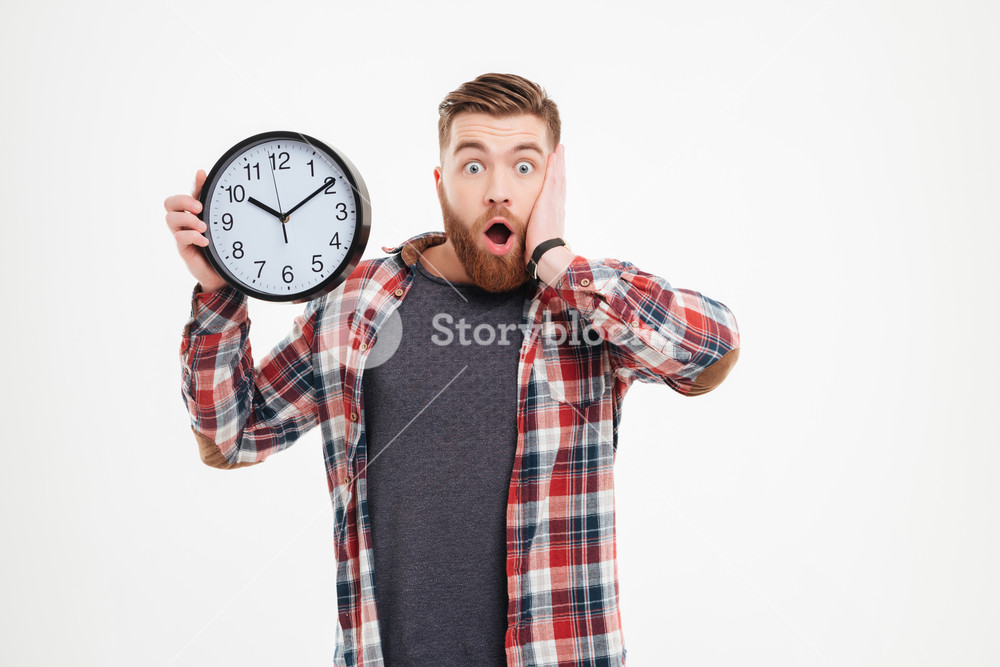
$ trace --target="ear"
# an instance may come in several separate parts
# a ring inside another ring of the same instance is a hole
[[[444,185],[443,174],[442,168],[439,166],[434,167],[434,174],[436,193],[439,199],[443,196],[445,187]]]
[[[443,209],[444,189],[443,174],[440,166],[436,166],[433,171],[435,183],[435,193],[437,198]]]

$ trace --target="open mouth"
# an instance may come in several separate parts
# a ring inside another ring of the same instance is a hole
[[[492,223],[484,232],[484,236],[486,240],[488,249],[493,253],[497,255],[502,255],[509,251],[513,244],[515,236],[507,221],[501,218],[495,218]]]

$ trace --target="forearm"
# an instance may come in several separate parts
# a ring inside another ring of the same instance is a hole
[[[311,376],[311,348],[312,324],[299,317],[291,334],[255,368],[250,343],[246,297],[230,287],[211,293],[194,293],[192,301],[192,313],[181,344],[182,392],[203,460],[208,465],[223,468],[240,467],[262,461],[271,454],[288,446],[313,424],[314,412]]]
[[[629,262],[610,259],[595,261],[576,255],[567,262],[565,255],[556,261],[563,266],[552,286],[562,299],[570,303],[611,346],[610,352],[616,372],[622,377],[667,384],[683,395],[692,396],[707,392],[722,382],[739,355],[739,334],[734,314],[723,304],[692,290],[674,288],[663,278],[642,271]]]

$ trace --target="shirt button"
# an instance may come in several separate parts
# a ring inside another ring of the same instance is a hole
[[[585,287],[589,285],[591,281],[587,278],[583,278],[580,282],[581,286]]]
[[[631,326],[634,328],[638,328],[640,324],[638,320],[634,320],[633,322],[632,320]]]
[[[352,480],[352,477],[349,475],[347,475],[344,480],[345,485],[350,485]]]
[[[366,343],[361,343],[360,348],[362,351],[366,350],[368,346],[367,345]]]
[[[401,288],[397,288],[394,293],[396,297],[402,296],[403,292],[403,289]]]
[[[353,421],[357,421],[358,416],[356,412],[352,412],[350,416],[350,419]]]

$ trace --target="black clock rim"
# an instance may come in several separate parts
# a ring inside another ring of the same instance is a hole
[[[343,262],[327,279],[305,291],[276,294],[263,292],[245,284],[228,269],[219,256],[214,240],[208,233],[208,227],[202,234],[209,242],[209,246],[201,248],[203,255],[222,278],[231,286],[249,296],[271,302],[302,303],[326,294],[342,284],[359,263],[367,244],[370,232],[371,208],[367,188],[357,168],[343,153],[308,135],[293,131],[278,130],[264,132],[245,138],[226,151],[216,162],[206,177],[199,198],[202,208],[198,217],[204,222],[209,219],[210,206],[209,195],[212,191],[214,182],[237,155],[256,145],[277,139],[303,142],[321,151],[338,164],[350,182],[355,204],[356,218],[353,239]]]

